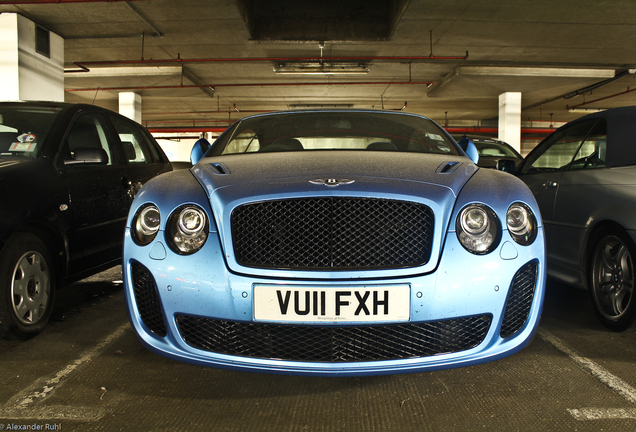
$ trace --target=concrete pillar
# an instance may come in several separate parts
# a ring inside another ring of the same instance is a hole
[[[120,92],[119,95],[119,113],[137,122],[137,123],[141,123],[142,117],[142,99],[140,95],[136,93],[132,92]]]
[[[64,39],[22,16],[14,13],[1,13],[0,18],[0,84],[0,100],[43,100],[59,102],[64,102]]]
[[[521,146],[521,92],[507,92],[499,95],[499,133],[498,138],[506,142],[520,152]]]

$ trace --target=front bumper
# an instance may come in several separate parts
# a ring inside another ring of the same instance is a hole
[[[248,276],[228,272],[217,236],[211,236],[202,250],[191,256],[177,256],[157,240],[151,245],[141,248],[132,242],[127,231],[125,242],[124,275],[127,306],[133,327],[139,338],[148,349],[169,358],[200,365],[260,372],[331,376],[387,374],[425,371],[472,365],[498,359],[516,353],[530,342],[539,322],[545,290],[545,264],[543,231],[539,230],[537,240],[529,247],[518,246],[505,231],[499,248],[486,256],[472,255],[464,250],[453,233],[448,234],[438,267],[432,273],[379,279],[335,279],[338,273],[329,273],[334,279],[298,279],[298,271],[273,278]],[[254,286],[261,284],[341,289],[405,284],[410,287],[410,321],[398,323],[307,323],[259,322],[254,320],[253,300]]]

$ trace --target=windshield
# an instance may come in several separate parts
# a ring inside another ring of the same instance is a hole
[[[355,112],[302,112],[300,113],[286,113],[253,117],[239,122],[232,130],[225,134],[215,143],[210,152],[211,156],[260,152],[306,151],[321,150],[368,150],[428,153],[459,155],[460,153],[456,146],[437,124],[423,117],[397,113]]]
[[[0,107],[0,158],[16,157],[35,158],[41,149],[45,139],[62,108],[56,107],[38,107],[18,105],[4,105]]]
[[[479,152],[480,156],[508,157],[512,157],[515,158],[519,156],[515,151],[503,144],[492,142],[487,142],[473,141]]]

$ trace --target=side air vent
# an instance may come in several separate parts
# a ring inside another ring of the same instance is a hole
[[[229,169],[226,165],[219,163],[211,163],[207,165],[213,173],[219,175],[225,175],[230,174],[230,170]]]
[[[436,173],[443,174],[449,174],[455,171],[461,164],[461,162],[444,162],[437,168]]]

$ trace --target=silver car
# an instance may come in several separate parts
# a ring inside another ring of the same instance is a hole
[[[636,302],[634,298],[636,243],[636,106],[613,109],[588,115],[565,125],[549,136],[530,153],[519,168],[516,174],[532,189],[543,216],[548,255],[548,274],[564,282],[588,289],[596,315],[603,324],[615,331],[634,329],[636,325]]]

